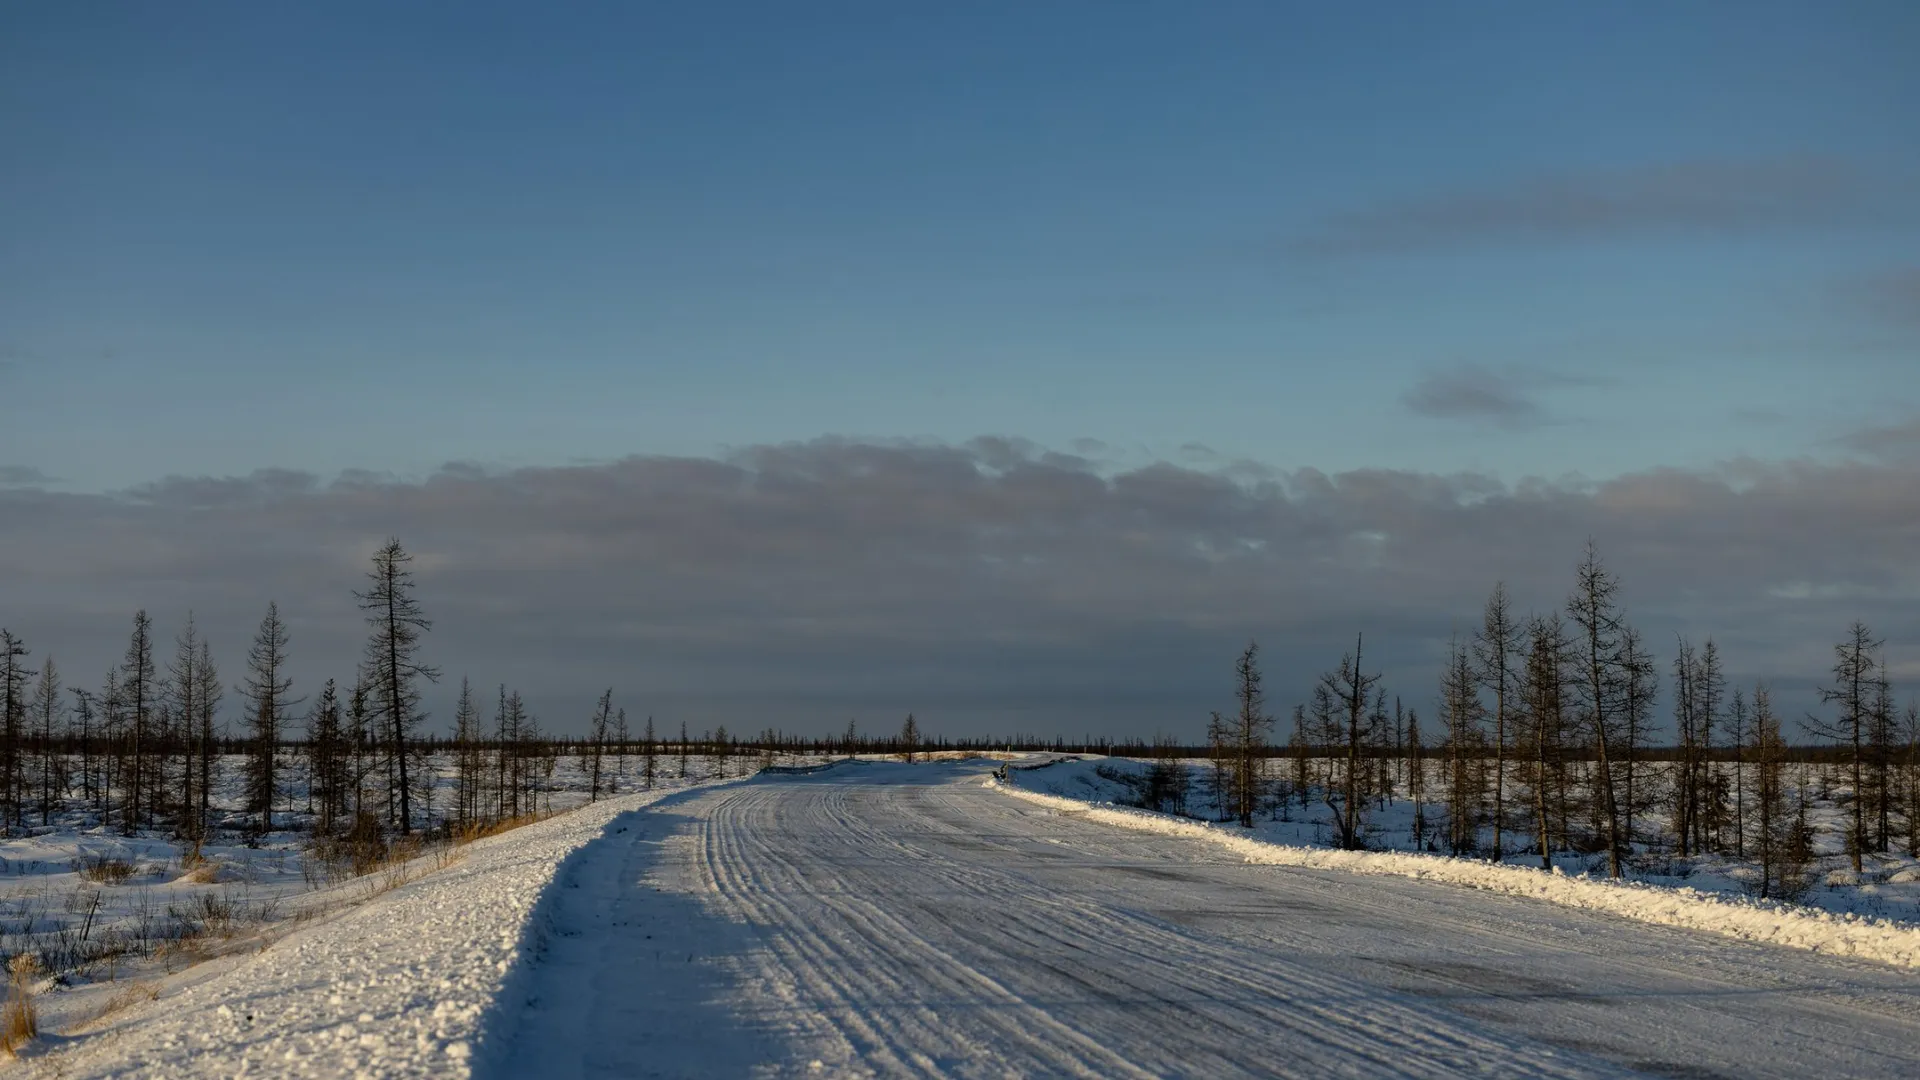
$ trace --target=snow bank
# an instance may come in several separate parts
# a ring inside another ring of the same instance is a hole
[[[985,785],[1022,800],[1128,829],[1211,841],[1255,863],[1408,877],[1526,897],[1658,924],[1713,932],[1745,940],[1877,961],[1908,968],[1920,968],[1920,928],[1852,914],[1835,914],[1765,901],[1700,892],[1694,889],[1574,877],[1522,867],[1495,865],[1441,856],[1406,853],[1341,851],[1282,845],[1250,838],[1232,829],[1108,803],[1097,803],[1033,792],[990,778]]]
[[[805,775],[821,772],[849,762],[850,758],[839,758],[821,763],[785,766],[767,765],[760,770],[760,774],[781,775]]]
[[[468,1077],[481,1024],[527,947],[538,947],[540,899],[565,857],[600,835],[613,818],[675,794],[659,791],[617,797],[468,846],[461,862],[282,939],[258,954],[179,990],[106,1019],[69,1047],[32,1062],[46,1074],[69,1078],[117,1076]]]

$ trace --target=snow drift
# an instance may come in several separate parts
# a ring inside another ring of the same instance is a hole
[[[612,798],[468,846],[463,861],[285,937],[251,958],[102,1021],[66,1048],[56,1045],[32,1062],[35,1071],[69,1080],[108,1076],[462,1077],[470,1075],[490,1011],[542,936],[541,900],[566,857],[598,837],[615,817],[677,794],[656,791]]]
[[[1705,893],[1689,888],[1590,879],[1521,867],[1494,865],[1435,855],[1317,849],[1278,844],[1243,836],[1228,828],[1110,803],[1096,803],[1030,791],[989,777],[984,784],[1013,797],[1106,824],[1142,831],[1209,841],[1244,857],[1249,863],[1400,876],[1527,897],[1661,925],[1708,931],[1744,940],[1871,960],[1908,968],[1920,968],[1920,928],[1852,914],[1835,914],[1767,901]]]

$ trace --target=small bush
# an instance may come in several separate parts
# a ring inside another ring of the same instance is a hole
[[[73,867],[82,879],[91,882],[105,884],[121,884],[134,875],[135,865],[127,860],[102,854],[84,856],[74,862]]]

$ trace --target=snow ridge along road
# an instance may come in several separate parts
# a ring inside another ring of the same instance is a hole
[[[120,1011],[76,1038],[49,1037],[24,1064],[30,1074],[73,1080],[95,1077],[456,1077],[468,1075],[484,1030],[494,1027],[500,1007],[552,932],[555,868],[574,865],[569,857],[605,834],[610,822],[649,804],[686,796],[685,792],[623,795],[471,844],[460,862],[285,936],[256,955],[220,959],[173,977],[163,997]]]
[[[1116,830],[1071,811],[1012,800],[982,787],[986,766],[870,764],[689,793],[658,809],[625,813],[563,867],[546,908],[554,930],[549,946],[514,977],[484,1036],[474,1070],[485,1077],[766,1076],[1578,1076],[1920,1076],[1920,981],[1907,971],[1422,881],[1311,868],[1262,866],[1191,839]]]
[[[1192,838],[1219,845],[1253,863],[1400,876],[1527,897],[1658,924],[1713,932],[1742,939],[1877,961],[1920,970],[1920,927],[1867,917],[1831,913],[1772,902],[1705,893],[1692,889],[1574,877],[1522,867],[1416,853],[1330,850],[1281,844],[1240,834],[1235,829],[1108,803],[1097,803],[1029,790],[996,779],[986,785],[1004,794],[1053,809],[1086,815],[1088,820],[1149,833]]]

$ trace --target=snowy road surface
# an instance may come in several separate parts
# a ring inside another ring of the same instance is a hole
[[[983,790],[984,767],[861,765],[716,789],[623,816],[564,866],[553,889],[551,944],[512,984],[475,1063],[482,1076],[618,1077],[655,1075],[1294,1076],[1920,1076],[1920,979],[1908,971],[1637,923],[1519,899],[1401,879],[1247,865],[1207,844],[1114,829]]]

